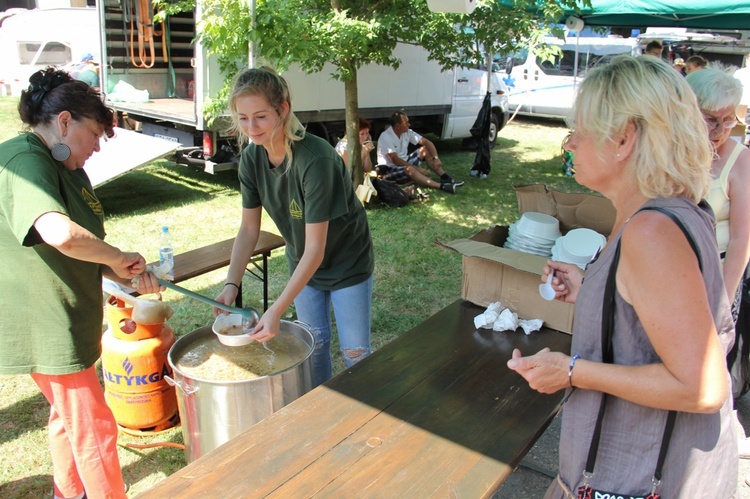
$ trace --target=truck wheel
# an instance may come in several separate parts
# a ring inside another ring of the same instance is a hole
[[[492,112],[491,115],[489,135],[489,140],[490,148],[494,148],[496,144],[498,134],[501,127],[500,124],[500,120],[496,112]]]

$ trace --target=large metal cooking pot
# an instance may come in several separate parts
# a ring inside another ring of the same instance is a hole
[[[198,344],[207,341],[219,343],[210,326],[200,328],[178,339],[168,352],[168,362],[173,371],[173,378],[166,379],[177,387],[177,396],[187,462],[191,462],[226,442],[246,429],[308,392],[312,386],[312,355],[315,340],[304,323],[281,320],[280,333],[272,341],[293,341],[292,335],[301,340],[308,348],[299,362],[283,370],[262,377],[244,380],[214,381],[190,376],[177,366],[180,360]]]

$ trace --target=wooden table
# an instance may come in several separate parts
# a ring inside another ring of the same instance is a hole
[[[174,283],[178,283],[229,265],[235,237],[179,254],[174,255]],[[268,258],[272,250],[285,246],[284,239],[275,234],[260,230],[259,238],[250,263],[254,268],[247,268],[245,272],[263,283],[263,296],[264,310],[268,309]],[[236,307],[242,307],[242,283],[239,283],[240,287],[236,303]]]
[[[382,348],[369,357],[162,481],[139,497],[147,498],[248,497],[384,497],[388,498],[441,497],[482,497],[491,495],[509,475],[545,429],[557,411],[563,394],[541,395],[505,365],[514,347],[529,355],[547,346],[554,350],[569,352],[571,336],[547,328],[528,336],[519,330],[513,333],[474,329],[473,318],[485,310],[460,299]]]

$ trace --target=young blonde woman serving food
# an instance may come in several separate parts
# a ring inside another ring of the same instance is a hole
[[[294,301],[298,319],[310,325],[315,340],[313,385],[317,386],[330,378],[332,371],[330,348],[332,329],[330,309],[332,303],[345,364],[351,366],[371,353],[370,326],[374,256],[366,213],[354,193],[350,176],[341,158],[326,141],[307,133],[293,113],[289,89],[285,80],[269,69],[246,69],[237,77],[230,100],[230,110],[239,135],[252,141],[242,152],[239,173],[243,207],[240,228],[234,243],[226,284],[216,300],[229,304],[234,302],[243,275],[259,237],[262,208],[272,218],[286,243],[286,251],[291,277],[283,292],[261,318],[251,336],[258,341],[268,341],[278,334],[282,315]]]

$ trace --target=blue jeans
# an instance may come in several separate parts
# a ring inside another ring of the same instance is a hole
[[[310,325],[315,344],[313,355],[313,388],[332,378],[332,364],[330,348],[332,333],[331,302],[335,316],[341,350],[347,366],[351,366],[371,353],[370,335],[373,275],[366,281],[340,290],[328,291],[319,290],[306,285],[294,300],[298,320]]]

